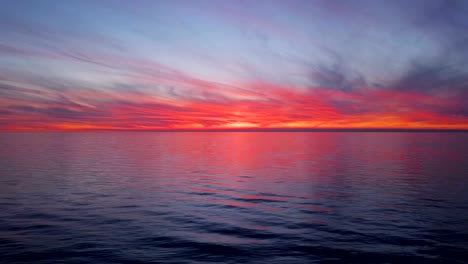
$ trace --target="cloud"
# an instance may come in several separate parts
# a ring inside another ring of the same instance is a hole
[[[421,1],[385,3],[380,8],[374,3],[365,1],[352,5],[340,1],[311,3],[315,24],[300,1],[292,3],[277,1],[267,8],[255,2],[240,8],[229,6],[217,6],[202,11],[207,16],[200,21],[196,18],[193,26],[201,36],[191,43],[192,34],[184,37],[188,30],[177,28],[178,23],[167,29],[171,39],[153,32],[151,36],[174,49],[155,53],[162,56],[142,56],[138,48],[150,46],[123,29],[111,29],[104,16],[98,23],[102,28],[90,30],[52,20],[55,24],[33,24],[24,18],[1,18],[0,32],[7,37],[0,42],[0,53],[5,60],[0,61],[0,129],[113,129],[210,128],[245,126],[277,127],[468,127],[468,51],[467,20],[465,16],[468,6],[461,1]],[[122,20],[145,29],[151,28],[135,17],[121,16]],[[230,80],[220,81],[217,75],[231,69],[239,69]],[[193,65],[199,65],[210,74],[199,74]],[[219,50],[209,50],[209,43],[218,43]],[[224,23],[211,25],[213,19],[221,17]],[[167,57],[177,59],[188,64],[170,62]],[[121,14],[113,9],[108,11],[118,18]],[[233,54],[216,53],[232,48]],[[247,29],[241,34],[230,27]],[[181,13],[196,16],[188,9]],[[344,26],[346,22],[352,23],[351,29]],[[233,57],[240,61],[222,60]],[[190,61],[198,62],[189,66]]]

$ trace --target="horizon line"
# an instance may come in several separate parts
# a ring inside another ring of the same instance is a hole
[[[38,130],[0,130],[0,133],[33,133],[56,132],[468,132],[468,129],[444,128],[172,128],[150,129],[102,129],[60,129]]]

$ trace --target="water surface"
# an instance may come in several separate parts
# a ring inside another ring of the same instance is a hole
[[[213,262],[234,263],[468,263],[468,133],[286,132],[192,132],[168,133],[146,132],[78,132],[70,133],[0,133],[0,263],[209,263]]]

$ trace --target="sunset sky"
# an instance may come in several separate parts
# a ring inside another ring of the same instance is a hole
[[[421,128],[468,129],[468,1],[373,1],[335,1],[331,0],[277,1],[225,1],[221,0],[167,1],[33,1],[3,0],[0,12],[0,131],[21,131],[111,129],[119,130],[256,128]]]

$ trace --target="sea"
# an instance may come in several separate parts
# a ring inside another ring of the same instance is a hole
[[[468,133],[448,132],[106,132],[0,133],[0,263],[294,263],[468,263]]]

